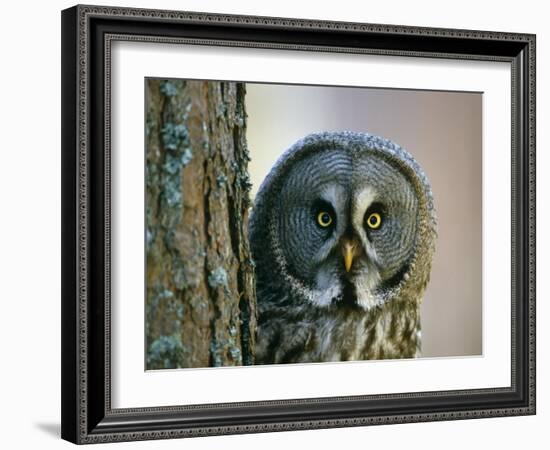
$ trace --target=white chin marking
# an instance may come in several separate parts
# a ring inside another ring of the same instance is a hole
[[[357,292],[357,304],[365,310],[367,311],[376,307],[380,306],[384,303],[383,299],[379,296],[368,291]]]
[[[340,281],[336,279],[334,275],[330,273],[330,270],[320,270],[317,276],[315,289],[310,289],[304,288],[302,292],[310,302],[317,306],[324,307],[331,305],[334,299],[338,299],[342,297],[343,291],[343,287]],[[354,277],[352,281],[355,287],[357,305],[366,311],[384,304],[384,297],[376,289],[380,282],[380,274],[375,270],[371,270],[366,274]]]
[[[341,293],[341,288],[340,284],[335,284],[326,289],[322,290],[314,290],[310,291],[309,299],[313,303],[318,306],[329,306],[334,298],[338,297]]]
[[[381,305],[384,303],[384,298],[378,293],[376,293],[376,286],[378,286],[380,282],[380,277],[377,271],[371,271],[366,275],[355,278],[354,281],[358,305],[364,309],[368,310]]]
[[[315,288],[310,291],[310,295],[308,296],[311,302],[318,306],[326,306],[330,305],[333,299],[341,295],[342,287],[333,269],[329,267],[323,267],[318,270],[315,282]]]

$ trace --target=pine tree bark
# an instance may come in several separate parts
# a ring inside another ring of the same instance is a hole
[[[246,114],[244,105],[245,85],[241,83],[148,79],[146,83],[146,248],[147,262],[146,315],[147,369],[246,365],[254,363],[254,338],[256,318],[253,266],[248,245],[247,234],[250,184],[247,170],[248,152],[246,145]]]

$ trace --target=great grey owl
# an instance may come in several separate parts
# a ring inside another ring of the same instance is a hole
[[[281,156],[260,187],[251,215],[249,237],[256,270],[258,317],[256,364],[336,361],[417,357],[420,350],[420,304],[429,278],[436,237],[436,218],[430,185],[422,169],[409,153],[391,141],[369,134],[344,131],[311,134],[297,142]]]

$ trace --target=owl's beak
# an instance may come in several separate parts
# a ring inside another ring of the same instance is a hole
[[[350,271],[353,263],[353,259],[356,253],[357,244],[352,240],[347,239],[343,239],[342,244],[342,251],[344,260],[344,264],[346,272]]]

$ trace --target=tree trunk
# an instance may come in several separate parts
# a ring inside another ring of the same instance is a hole
[[[148,79],[146,83],[146,228],[147,282],[146,317],[147,369],[248,365],[254,363],[254,340],[256,317],[253,269],[247,238],[249,200],[248,153],[246,145],[246,115],[244,105],[245,85],[241,83]]]

